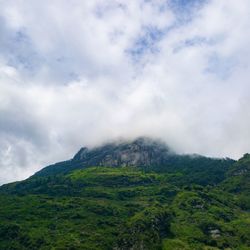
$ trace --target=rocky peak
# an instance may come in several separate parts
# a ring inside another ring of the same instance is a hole
[[[73,161],[86,161],[87,165],[114,166],[142,166],[157,165],[161,164],[164,160],[169,154],[173,154],[167,146],[167,145],[160,141],[145,137],[140,137],[135,140],[131,141],[122,141],[106,144],[102,146],[91,149],[85,147],[80,149],[80,151],[74,156]]]
[[[78,160],[85,159],[86,158],[89,151],[90,150],[86,147],[82,147],[78,152],[73,158],[74,160]]]
[[[144,137],[140,137],[134,140],[121,140],[106,144],[93,148],[82,147],[79,151],[73,158],[67,161],[57,163],[44,168],[35,174],[35,176],[46,176],[60,174],[64,174],[72,171],[75,169],[82,169],[86,167],[96,166],[117,167],[125,166],[134,167],[143,167],[154,169],[161,171],[175,172],[184,168],[191,167],[195,168],[197,171],[201,171],[200,165],[204,168],[210,167],[213,165],[213,168],[220,172],[226,169],[234,163],[234,161],[230,159],[215,159],[194,155],[182,155],[174,153],[166,144],[159,140]],[[221,169],[221,165],[223,165],[224,169]],[[214,164],[211,164],[212,160]]]

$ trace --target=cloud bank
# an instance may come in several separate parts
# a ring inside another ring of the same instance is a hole
[[[165,141],[175,150],[182,153],[198,153],[218,157],[230,157],[237,158],[246,152],[250,152],[250,82],[250,28],[250,2],[246,0],[202,0],[183,1],[179,0],[157,0],[151,1],[135,0],[95,0],[91,1],[61,0],[50,1],[10,0],[0,2],[0,166],[1,170],[0,183],[24,179],[47,164],[70,158],[83,145],[92,146],[120,137],[132,138],[143,135],[159,137]]]

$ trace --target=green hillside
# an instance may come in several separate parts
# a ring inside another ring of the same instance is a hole
[[[210,159],[210,164],[200,162],[199,171],[195,171],[199,167],[187,161],[186,165],[182,158],[183,167],[170,168],[164,167],[124,167],[91,166],[46,176],[36,175],[24,181],[5,185],[0,188],[0,249],[44,249],[91,249],[112,249],[116,250],[159,249],[171,250],[194,249],[234,249],[245,250],[250,249],[249,177],[250,155],[246,155],[237,162],[222,160],[218,166],[213,170],[213,159]],[[215,173],[222,173],[219,178],[215,178]],[[216,172],[216,168],[220,169]]]

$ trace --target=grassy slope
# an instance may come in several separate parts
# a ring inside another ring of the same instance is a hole
[[[0,202],[0,249],[122,249],[182,249],[250,249],[250,214],[239,206],[238,195],[225,191],[220,187],[191,185],[185,186],[186,180],[182,173],[169,174],[165,173],[149,173],[133,168],[123,168],[93,167],[82,170],[78,170],[66,175],[42,178],[32,178],[27,181],[6,186],[1,189]],[[229,184],[225,182],[224,186],[228,188]]]

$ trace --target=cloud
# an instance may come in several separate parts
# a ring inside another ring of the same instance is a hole
[[[248,28],[250,4],[245,0],[198,1],[160,0],[155,1],[131,0],[125,2],[120,0],[70,1],[44,1],[40,2],[12,0],[1,2],[0,19],[0,102],[0,162],[1,172],[0,183],[22,179],[30,175],[47,164],[70,158],[83,145],[91,146],[120,137],[133,137],[144,135],[159,137],[164,140],[178,152],[190,153],[194,152],[214,156],[239,158],[243,153],[250,151],[249,135],[250,117],[248,112],[250,87],[249,54],[250,32]]]

